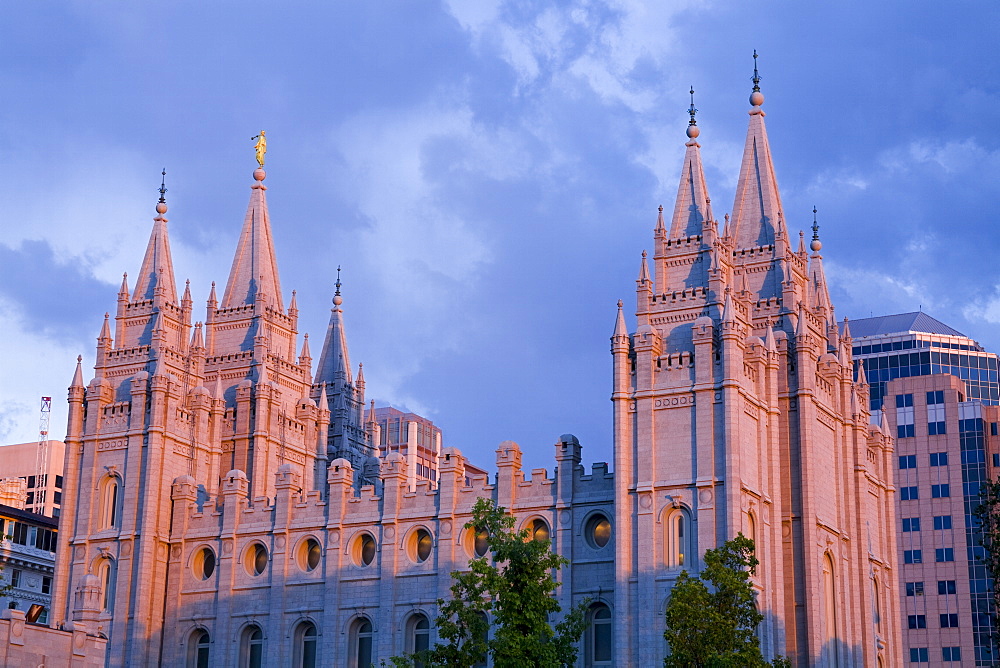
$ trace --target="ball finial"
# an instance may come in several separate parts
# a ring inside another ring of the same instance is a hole
[[[264,180],[266,176],[266,172],[261,168],[257,168],[253,173],[253,177],[256,181],[260,182]]]
[[[814,252],[818,252],[821,250],[822,246],[818,233],[819,227],[817,219],[817,209],[814,205],[813,214],[814,212],[814,219],[812,227],[813,235],[810,245],[811,250]]]

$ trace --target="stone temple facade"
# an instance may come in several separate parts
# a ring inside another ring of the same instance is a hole
[[[190,292],[177,296],[162,196],[136,285],[121,284],[113,323],[106,315],[99,337],[94,377],[86,384],[79,363],[70,389],[64,496],[53,621],[86,623],[108,635],[108,665],[264,666],[366,665],[434,642],[436,599],[449,596],[450,574],[483,550],[480,539],[464,527],[477,496],[490,497],[514,512],[519,524],[570,559],[557,594],[565,607],[591,598],[579,665],[654,666],[665,656],[662,613],[680,570],[699,570],[704,551],[741,532],[755,539],[761,564],[754,579],[764,623],[758,629],[765,655],[788,654],[798,666],[900,666],[891,437],[883,427],[869,425],[868,390],[863,372],[854,378],[848,327],[841,335],[828,294],[816,234],[809,253],[801,236],[795,249],[786,227],[764,125],[763,96],[755,84],[736,203],[721,227],[712,213],[700,159],[693,107],[674,215],[656,220],[652,258],[643,257],[637,284],[637,330],[630,334],[621,305],[612,339],[614,471],[601,464],[585,470],[578,440],[567,433],[555,445],[555,471],[523,471],[517,443],[499,444],[495,476],[469,475],[461,452],[442,448],[436,480],[411,482],[405,457],[373,448],[374,423],[363,423],[365,380],[349,366],[339,285],[318,367],[313,367],[308,341],[298,341],[296,296],[285,306],[272,244],[263,168],[256,170],[243,230],[221,302],[212,288],[204,322],[193,322]]]

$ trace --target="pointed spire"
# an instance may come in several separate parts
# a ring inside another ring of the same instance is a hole
[[[722,322],[724,323],[735,322],[735,315],[732,298],[731,291],[727,286],[725,293],[725,297],[722,316]]]
[[[192,301],[191,296],[190,285],[190,281],[188,278],[185,282],[185,289],[184,293],[182,297],[182,303],[190,306]]]
[[[841,333],[841,340],[849,340],[852,338],[851,336],[849,324],[849,319],[845,316]]]
[[[782,216],[782,208],[764,121],[764,113],[761,108],[765,98],[759,89],[759,77],[756,66],[756,53],[755,51],[754,90],[750,97],[750,119],[738,182],[733,212],[732,231],[736,248],[747,248],[773,244],[779,220]]]
[[[859,358],[858,362],[857,385],[862,386],[868,385],[865,369],[864,360]]]
[[[201,321],[195,323],[194,329],[190,345],[192,349],[204,348],[204,341]]]
[[[658,208],[658,216],[656,226],[653,233],[657,236],[661,236],[666,234],[666,230],[665,223],[663,215],[663,207],[661,204]]]
[[[359,363],[358,367],[358,372],[356,380],[356,384],[359,389],[363,389],[365,384],[364,376],[363,371],[363,363]]]
[[[292,291],[290,306],[289,304],[288,315],[291,317],[296,317],[298,313],[297,300],[297,294],[296,289]]]
[[[129,297],[129,291],[127,277],[127,273],[123,273],[123,278],[121,286],[118,294],[119,300],[128,301]]]
[[[221,378],[221,372],[216,373],[215,387],[214,385],[213,397],[218,400],[224,400],[224,392],[222,387]]]
[[[804,240],[804,232],[800,230],[799,233],[799,243],[797,251],[797,255],[804,257],[806,254],[806,248]]]
[[[647,259],[647,253],[644,249],[642,252],[640,270],[638,280],[639,285],[645,285],[651,282]]]
[[[697,112],[693,98],[694,91],[692,86],[691,91],[690,121],[686,131],[689,141],[685,144],[686,148],[670,231],[670,238],[693,236],[701,233],[703,221],[712,219],[707,207],[709,198],[704,176],[697,138],[700,134],[700,128],[696,125],[695,116]]]
[[[109,313],[105,312],[103,324],[97,341],[101,344],[110,344],[112,338],[109,323]]]
[[[618,300],[617,305],[617,315],[616,324],[613,336],[615,338],[624,337],[628,338],[628,332],[623,310],[623,304],[622,300]]]
[[[352,384],[352,377],[342,311],[341,307],[343,299],[340,293],[341,284],[340,279],[340,266],[338,272],[335,294],[332,301],[334,306],[331,310],[331,316],[325,341],[321,354],[316,377],[317,382],[331,383],[340,382]]]
[[[303,339],[303,343],[300,355],[299,360],[300,365],[310,363],[312,358],[309,343],[309,334],[305,333]]]
[[[802,340],[802,338],[808,335],[808,328],[807,317],[805,313],[805,307],[804,303],[800,301],[798,305],[797,320],[795,331],[795,335],[798,340]]]
[[[213,306],[217,305],[216,285],[215,281],[212,281],[211,286],[210,294],[207,301],[209,305]]]
[[[78,356],[77,361],[76,367],[73,379],[71,384],[71,388],[84,388],[83,376],[82,369],[82,356]]]
[[[322,411],[329,411],[329,405],[327,395],[326,383],[324,381],[321,385],[321,389],[320,396],[318,404],[318,408]]]
[[[157,213],[136,284],[135,290],[132,296],[135,301],[144,300],[152,300],[159,291],[167,301],[173,303],[177,301],[174,273],[169,244],[167,225],[168,220],[162,215],[168,211],[165,199],[165,168],[162,173],[164,179],[159,190],[160,197],[156,206]]]
[[[768,320],[764,343],[765,345],[765,349],[771,352],[776,352],[777,348],[772,323]]]
[[[280,311],[284,310],[265,193],[266,187],[262,182],[266,176],[262,168],[254,171],[255,182],[252,186],[250,201],[228,281],[225,290],[221,306],[225,309],[254,304],[259,291],[266,296],[265,304]]]

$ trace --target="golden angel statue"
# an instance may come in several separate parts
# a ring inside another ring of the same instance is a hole
[[[263,168],[265,159],[266,149],[266,142],[265,131],[262,130],[258,135],[251,138],[257,142],[254,147],[256,152],[256,159],[260,167]]]

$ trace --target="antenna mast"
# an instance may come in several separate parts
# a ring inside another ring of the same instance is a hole
[[[34,492],[34,511],[40,514],[45,514],[45,507],[47,491],[48,447],[48,438],[51,408],[51,397],[42,396],[40,406],[39,437],[36,460],[36,470]]]

